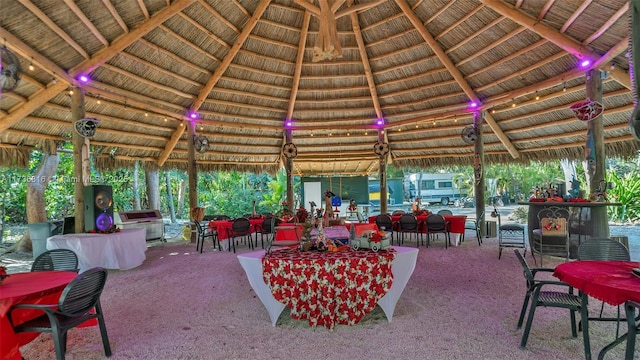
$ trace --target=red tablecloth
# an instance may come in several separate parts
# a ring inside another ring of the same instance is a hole
[[[640,263],[636,262],[604,261],[597,261],[586,260],[563,263],[557,266],[554,271],[554,276],[565,282],[588,295],[612,305],[616,306],[630,300],[640,302],[640,279],[632,274],[631,269],[639,267]]]
[[[353,325],[357,323],[376,306],[377,301],[387,293],[391,287],[393,280],[391,265],[397,253],[392,249],[375,253],[368,250],[359,251],[351,250],[336,252],[299,252],[295,250],[286,249],[262,258],[264,281],[270,289],[275,299],[285,304],[290,308],[291,317],[295,319],[307,319],[311,327],[321,325],[331,329],[337,324]]]
[[[345,223],[345,226],[349,232],[351,229],[352,225],[355,229],[355,236],[357,237],[361,236],[364,231],[369,230],[378,230],[377,226],[375,223],[375,219],[374,217],[374,221],[369,223]]]
[[[464,229],[467,216],[465,215],[444,215],[445,221],[449,221],[449,231],[453,233],[457,233],[461,234],[465,232],[465,229]],[[419,228],[422,233],[426,231],[425,221],[426,222],[427,215],[417,215],[416,218],[418,222]],[[398,230],[397,224],[401,216],[402,215],[392,215],[391,218],[394,225],[394,230]],[[369,223],[375,223],[376,216],[370,216],[368,219]]]
[[[78,273],[67,271],[43,271],[12,274],[0,284],[0,359],[6,360],[21,359],[19,347],[28,343],[37,337],[40,333],[15,333],[8,317],[9,309],[13,306],[21,303],[44,304],[57,304],[62,291],[68,283],[76,277]],[[12,312],[13,325],[18,325],[43,314],[41,311],[31,310],[19,310]]]
[[[233,222],[232,220],[211,220],[208,225],[210,230],[216,230],[218,234],[218,240],[225,240],[229,238],[229,230],[232,226]],[[262,231],[262,225],[263,219],[249,219],[251,226],[251,232],[258,232]]]

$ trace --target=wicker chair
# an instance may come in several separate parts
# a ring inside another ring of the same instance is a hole
[[[65,270],[79,272],[78,263],[78,257],[74,251],[67,249],[53,249],[41,253],[34,261],[31,268],[31,272],[38,271]]]
[[[576,318],[575,313],[581,311],[581,300],[580,296],[573,293],[573,288],[564,282],[539,280],[536,279],[536,274],[543,272],[553,272],[552,268],[530,268],[526,261],[517,249],[513,250],[522,266],[524,275],[526,280],[527,288],[520,314],[517,327],[521,328],[527,308],[531,302],[526,324],[521,341],[520,347],[524,349],[526,346],[531,327],[535,313],[536,307],[551,307],[568,309],[570,313],[572,335],[575,339],[577,336]],[[560,287],[567,287],[567,292],[557,290]],[[549,286],[554,286],[554,290],[543,290]]]
[[[11,321],[11,312],[22,309],[37,310],[44,312],[41,316],[14,327],[16,333],[25,332],[52,333],[55,347],[56,359],[61,360],[65,358],[67,338],[67,331],[91,319],[97,319],[99,325],[105,356],[109,357],[111,353],[108,337],[100,302],[100,297],[106,282],[107,270],[100,268],[92,268],[79,275],[66,286],[61,295],[57,304],[50,305],[36,304],[19,304],[12,307],[9,317]]]

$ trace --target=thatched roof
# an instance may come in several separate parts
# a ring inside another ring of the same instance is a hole
[[[476,100],[485,114],[483,133],[486,162],[517,162],[561,158],[582,159],[587,124],[576,119],[568,106],[586,99],[586,70],[577,67],[586,58],[604,72],[603,95],[606,155],[633,156],[640,147],[626,126],[633,106],[627,51],[629,42],[629,0],[428,0],[125,0],[114,2],[106,0],[3,0],[0,15],[0,37],[7,48],[18,56],[23,67],[22,80],[15,90],[3,93],[0,102],[0,165],[16,165],[9,153],[67,140],[73,131],[69,90],[75,85],[84,89],[86,116],[101,120],[92,147],[99,167],[133,166],[132,160],[142,160],[145,167],[187,167],[189,112],[197,112],[195,132],[210,140],[209,151],[195,154],[200,171],[231,169],[273,172],[283,164],[284,119],[294,119],[293,140],[299,152],[293,167],[299,175],[376,173],[380,162],[372,149],[378,138],[375,119],[384,118],[384,139],[389,145],[392,165],[421,167],[473,163],[473,146],[461,140],[461,129],[473,122],[469,103]],[[92,81],[83,85],[75,78],[87,73]]]

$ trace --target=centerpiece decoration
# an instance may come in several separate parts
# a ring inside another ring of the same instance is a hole
[[[354,250],[365,249],[370,249],[375,252],[389,248],[391,246],[390,242],[390,238],[387,232],[380,230],[367,230],[363,232],[362,237],[357,237],[352,241],[351,245]]]

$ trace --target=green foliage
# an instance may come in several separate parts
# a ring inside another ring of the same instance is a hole
[[[608,212],[612,220],[623,222],[637,221],[640,217],[640,171],[634,170],[621,176],[612,170],[607,173],[607,181],[613,183],[613,189],[606,190],[609,201],[622,203],[622,206],[613,206],[609,207]]]

